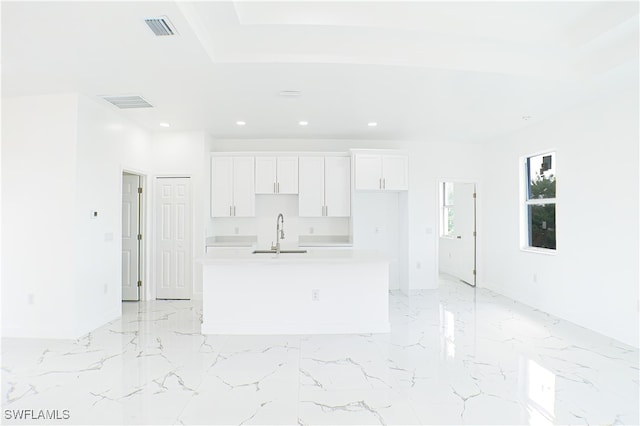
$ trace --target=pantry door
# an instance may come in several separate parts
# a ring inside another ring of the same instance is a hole
[[[156,181],[156,228],[156,260],[155,264],[156,275],[156,299],[190,299],[192,295],[192,238],[191,215],[191,192],[190,177],[158,177]]]

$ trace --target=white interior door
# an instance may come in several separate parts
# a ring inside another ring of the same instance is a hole
[[[156,183],[156,281],[157,285],[156,298],[161,299],[190,299],[192,295],[192,240],[191,217],[191,191],[189,178],[157,178]]]
[[[139,301],[139,291],[138,282],[140,279],[140,241],[138,237],[140,233],[140,196],[138,190],[140,186],[140,177],[132,174],[123,174],[122,205],[122,301]]]
[[[457,249],[453,265],[456,271],[455,275],[462,280],[472,285],[475,285],[475,192],[476,194],[475,184],[471,183],[454,183],[455,210],[455,230]]]

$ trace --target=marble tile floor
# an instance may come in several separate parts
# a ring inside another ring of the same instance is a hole
[[[421,291],[408,297],[394,292],[390,299],[391,333],[367,335],[239,336],[200,335],[201,303],[193,301],[158,301],[123,304],[123,316],[76,341],[2,339],[2,420],[4,424],[481,424],[639,424],[639,355],[638,350],[483,289],[442,278],[440,289]],[[13,417],[32,409],[32,416],[43,414],[38,410],[56,410],[61,420],[18,420]]]

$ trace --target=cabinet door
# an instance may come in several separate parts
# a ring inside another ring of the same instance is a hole
[[[408,190],[408,157],[403,155],[394,155],[390,156],[382,156],[382,167],[383,189],[388,190]]]
[[[233,212],[234,216],[241,217],[250,217],[255,216],[255,191],[254,168],[254,157],[237,157],[233,158],[234,166],[233,174],[234,176],[233,195],[234,207]]]
[[[277,161],[276,157],[255,157],[255,194],[276,194],[276,179]]]
[[[217,157],[213,156],[211,160],[211,217],[228,217],[232,214],[231,211],[233,203],[233,157]]]
[[[322,217],[324,213],[324,158],[319,156],[311,156],[309,157],[299,157],[299,194],[298,198],[299,204],[299,217]]]
[[[281,194],[298,194],[299,187],[298,164],[298,157],[277,157],[277,176],[276,193]]]
[[[350,216],[351,182],[350,157],[336,156],[334,157],[325,157],[325,166],[324,170],[325,184],[325,206],[326,204],[325,215],[333,217],[346,217]]]
[[[357,154],[355,157],[355,189],[362,190],[377,190],[381,189],[381,173],[382,167],[380,155],[366,154]]]

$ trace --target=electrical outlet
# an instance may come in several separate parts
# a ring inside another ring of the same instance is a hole
[[[33,305],[35,302],[35,298],[33,293],[29,293],[28,296],[28,303],[29,305]]]
[[[311,297],[312,301],[319,301],[319,289],[312,289],[312,293]]]
[[[239,233],[239,227],[235,227],[234,230],[234,232],[237,236]]]
[[[375,227],[374,232],[375,234],[379,234],[380,233],[380,229],[379,227]]]
[[[314,229],[315,228],[311,227],[309,229],[309,234],[314,234]]]
[[[104,282],[103,289],[104,294],[107,294],[108,292],[108,285],[109,284],[105,283]]]
[[[537,275],[538,274],[534,273],[532,279],[533,277],[533,282],[536,283],[537,283]]]
[[[416,269],[421,269],[421,262],[417,261],[419,262],[416,262]]]

